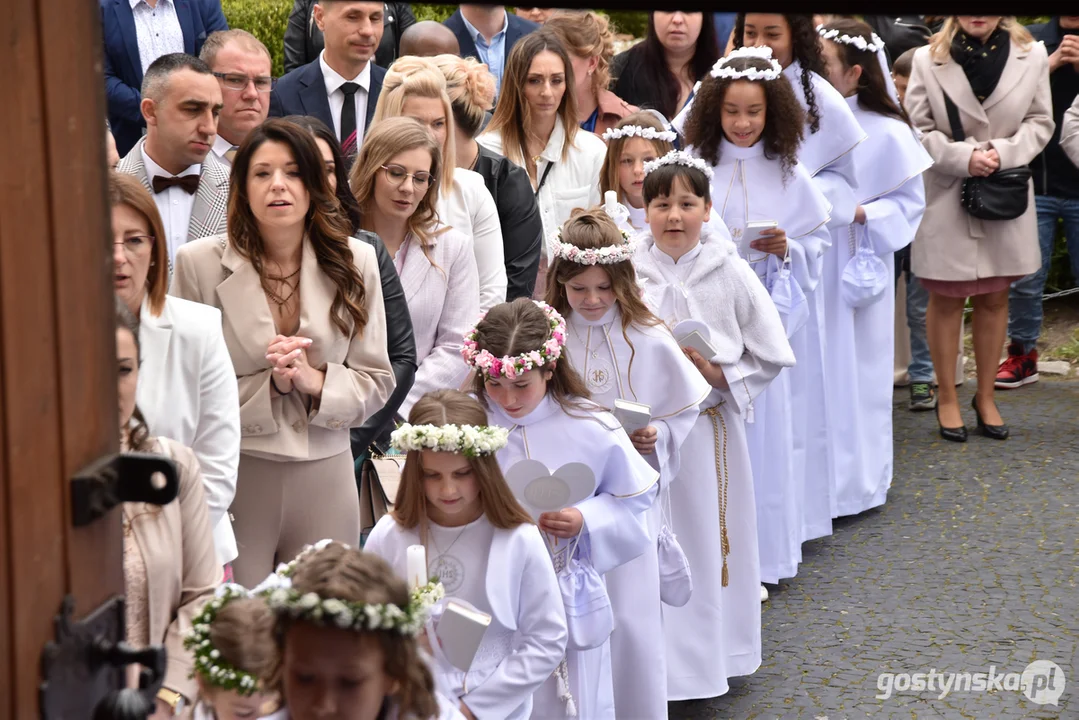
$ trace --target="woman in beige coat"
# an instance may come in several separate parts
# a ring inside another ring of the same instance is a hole
[[[164,643],[168,656],[165,679],[157,700],[154,718],[169,717],[196,698],[197,685],[190,677],[193,663],[191,654],[183,648],[183,637],[205,601],[211,598],[223,572],[217,559],[198,459],[190,449],[174,441],[151,436],[136,403],[140,351],[138,319],[118,297],[116,304],[119,418],[121,450],[153,453],[168,456],[176,463],[180,481],[178,497],[167,505],[155,506],[142,503],[124,503],[122,507],[123,527],[123,559],[125,586],[126,642],[137,648]],[[137,686],[137,666],[130,666],[129,685]]]
[[[177,253],[171,294],[220,308],[226,343],[238,378],[242,437],[236,496],[231,507],[239,555],[233,566],[236,581],[250,588],[266,577],[279,561],[289,561],[306,545],[326,537],[356,546],[360,537],[360,516],[348,431],[384,406],[395,384],[387,350],[386,321],[376,257],[371,245],[349,237],[349,224],[327,182],[324,163],[312,134],[286,120],[271,119],[252,132],[239,149],[233,164],[227,236],[214,236],[185,244]]]
[[[977,391],[972,403],[981,432],[1002,440],[1009,435],[994,401],[994,381],[1006,332],[1010,283],[1040,268],[1040,258],[1032,184],[1026,213],[1011,221],[984,221],[967,214],[960,201],[963,178],[988,176],[997,171],[1027,165],[1048,143],[1053,131],[1047,53],[1015,19],[998,16],[961,16],[948,18],[929,46],[917,50],[906,96],[906,108],[935,164],[925,173],[927,207],[912,248],[912,269],[930,292],[926,329],[939,386],[938,419],[943,438],[963,443],[967,437],[954,379],[960,320],[968,296],[974,305],[972,321],[977,372]],[[956,104],[966,140],[953,141],[944,98],[946,94]]]

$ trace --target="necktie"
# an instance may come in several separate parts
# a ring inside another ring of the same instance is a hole
[[[224,153],[224,158],[228,161],[230,165],[234,163],[235,157],[238,151],[238,146],[232,146],[229,150]]]
[[[355,96],[360,87],[357,83],[347,82],[340,87],[345,97],[341,115],[341,128],[340,137],[343,154],[347,157],[355,154],[358,143],[356,137],[357,125]]]
[[[161,193],[171,187],[179,187],[189,194],[195,194],[198,188],[200,176],[196,174],[176,177],[170,177],[155,175],[152,180],[152,187],[155,194]]]

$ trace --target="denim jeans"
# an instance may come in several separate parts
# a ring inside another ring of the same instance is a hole
[[[1039,243],[1041,249],[1042,265],[1039,270],[1013,283],[1009,295],[1009,338],[1022,345],[1024,353],[1029,353],[1036,348],[1043,320],[1042,297],[1052,257],[1058,219],[1063,218],[1064,228],[1073,275],[1079,280],[1079,200],[1046,196],[1035,196],[1036,203]]]
[[[906,270],[906,312],[910,338],[911,359],[908,368],[910,383],[932,383],[934,372],[926,331],[926,316],[929,293],[909,268],[910,245],[895,253],[896,288],[902,273]]]

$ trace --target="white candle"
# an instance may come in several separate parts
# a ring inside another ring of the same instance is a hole
[[[612,215],[618,204],[617,195],[616,191],[610,190],[605,192],[604,198],[605,204],[605,211],[608,215]]]
[[[426,555],[425,547],[421,545],[412,545],[407,548],[407,579],[411,590],[427,584],[428,580],[427,576]]]

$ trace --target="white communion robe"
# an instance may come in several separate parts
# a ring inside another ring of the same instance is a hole
[[[853,223],[832,232],[835,248],[825,262],[823,287],[829,337],[826,353],[828,392],[834,413],[831,429],[836,516],[854,515],[884,503],[892,480],[893,462],[892,418],[894,334],[894,253],[913,240],[925,208],[925,194],[922,174],[933,162],[911,128],[903,121],[859,108],[856,97],[846,98],[861,126],[869,132],[869,139],[854,149],[858,201],[866,212],[866,224]],[[841,280],[844,269],[859,245],[868,244],[888,267],[887,287],[878,302],[856,310],[841,298]]]
[[[756,493],[762,581],[770,583],[795,576],[801,559],[804,507],[807,501],[807,450],[805,437],[798,429],[824,419],[820,409],[811,417],[796,401],[805,399],[808,393],[802,384],[808,372],[820,369],[821,360],[813,350],[814,315],[810,312],[803,328],[789,328],[790,344],[799,363],[772,382],[756,403],[755,422],[746,427]],[[747,222],[774,220],[787,233],[791,269],[790,280],[804,292],[807,304],[813,301],[821,275],[823,255],[831,240],[827,228],[829,204],[800,162],[795,165],[789,178],[784,175],[780,160],[765,157],[762,143],[743,149],[723,139],[712,183],[713,203],[733,236],[740,238]],[[780,260],[773,255],[751,264],[769,293],[779,279]],[[830,475],[822,471],[819,476],[825,489]],[[830,506],[825,495],[825,510]],[[809,368],[801,368],[804,359]]]
[[[731,388],[712,390],[701,405],[702,412],[682,446],[679,472],[669,487],[673,530],[692,567],[693,591],[688,603],[679,608],[663,605],[669,700],[701,699],[726,694],[729,677],[751,674],[761,663],[760,587],[757,520],[751,467],[743,419],[765,387],[781,372],[796,362],[777,310],[751,267],[739,257],[733,243],[708,236],[676,262],[658,249],[649,233],[636,251],[634,262],[650,308],[670,325],[690,319],[706,323],[716,355],[710,361],[721,366]],[[724,548],[722,528],[726,527],[728,547]],[[723,585],[724,565],[730,579]]]
[[[684,355],[667,326],[623,326],[623,317],[617,301],[600,320],[591,321],[571,310],[567,316],[567,348],[571,363],[584,379],[594,402],[611,411],[618,398],[651,406],[651,425],[658,431],[655,452],[642,456],[659,474],[660,496],[643,516],[653,544],[642,556],[607,573],[605,577],[614,612],[615,628],[610,639],[616,716],[621,720],[666,718],[668,697],[657,546],[662,520],[663,494],[678,471],[680,447],[697,420],[700,405],[712,389]]]
[[[564,655],[567,639],[566,619],[559,587],[546,547],[537,527],[526,523],[510,529],[495,528],[484,515],[477,520],[460,528],[443,528],[430,522],[426,544],[429,573],[441,577],[448,598],[458,598],[493,616],[467,675],[441,659],[433,664],[440,686],[465,703],[479,720],[521,720],[531,716],[532,696],[556,668]],[[402,578],[407,576],[407,547],[422,544],[419,528],[405,528],[389,515],[380,518],[363,549],[381,556]]]
[[[525,458],[541,461],[553,472],[569,462],[585,463],[593,470],[597,483],[596,494],[574,506],[583,514],[584,523],[575,555],[579,563],[591,565],[601,576],[641,556],[656,546],[645,526],[644,516],[658,495],[658,473],[641,457],[616,419],[598,408],[565,410],[547,394],[532,412],[522,418],[511,418],[496,405],[489,402],[489,423],[510,429],[508,444],[496,455],[503,472]],[[570,691],[579,719],[611,720],[615,719],[610,639],[600,646],[587,650],[566,649]],[[541,720],[569,717],[567,705],[559,698],[557,680],[551,675],[535,694],[532,717]],[[549,548],[557,556],[564,556],[573,542],[548,537]],[[637,661],[647,664],[652,660],[648,656]]]
[[[806,336],[794,345],[800,363],[792,374],[792,409],[794,416],[795,444],[804,459],[800,466],[804,474],[804,511],[802,541],[831,535],[831,520],[835,515],[834,480],[833,447],[835,412],[827,388],[832,368],[825,364],[826,349],[830,336],[826,323],[822,291],[806,292],[810,315]],[[855,198],[856,178],[853,150],[868,137],[842,96],[825,78],[811,71],[809,77],[820,118],[818,131],[812,133],[808,119],[804,130],[805,138],[799,150],[799,164],[803,164],[832,206],[829,229],[844,228],[853,220],[857,205]],[[783,70],[802,106],[809,113],[801,78],[802,68],[796,60]],[[824,264],[836,251],[830,242],[824,253]]]

